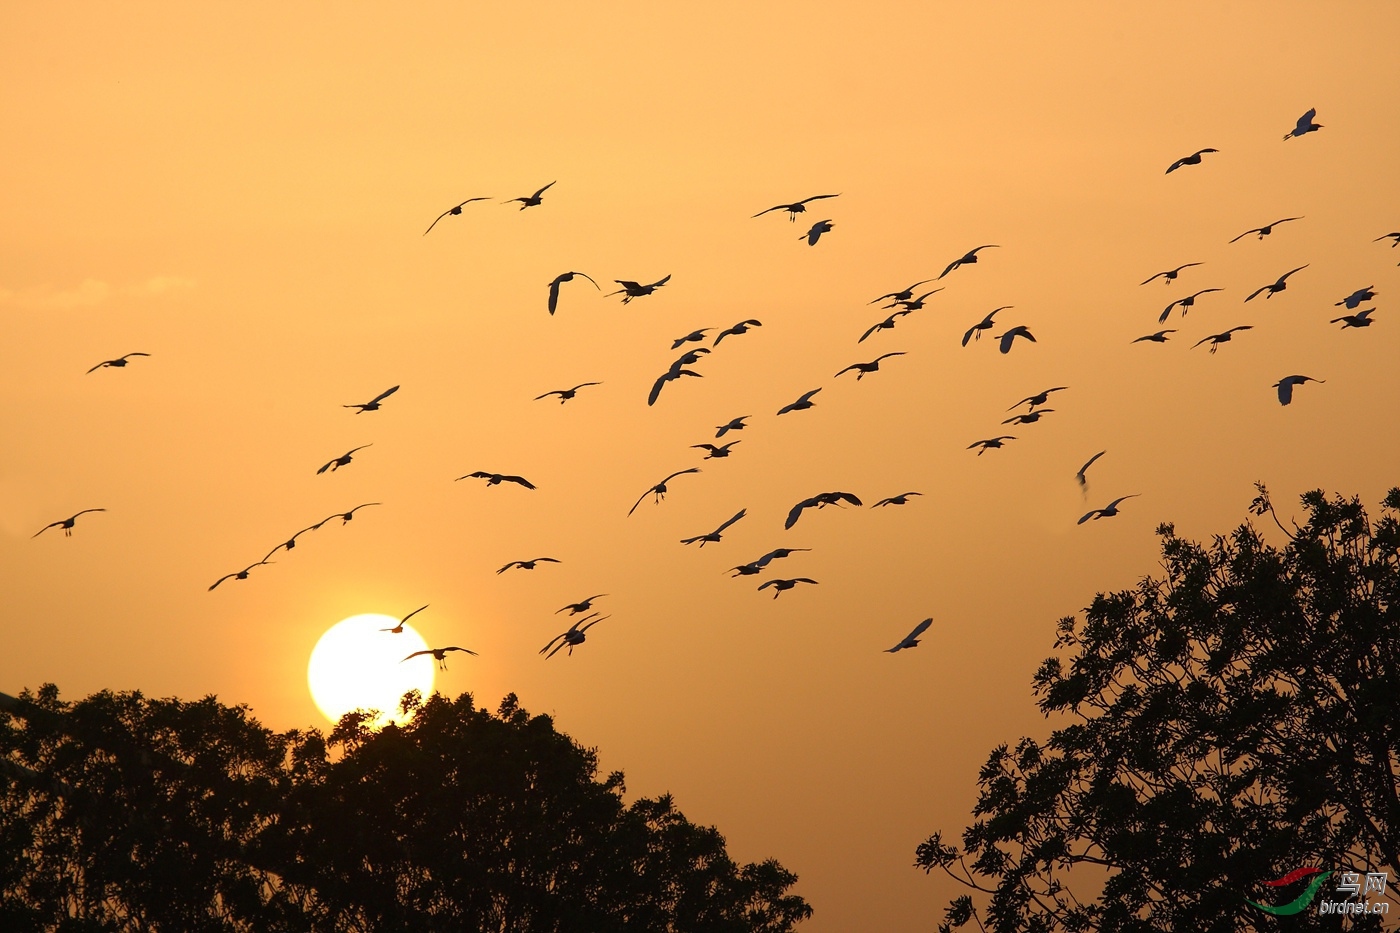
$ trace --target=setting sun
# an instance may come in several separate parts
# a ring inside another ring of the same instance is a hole
[[[425,695],[431,693],[434,681],[433,661],[425,655],[403,662],[407,655],[428,648],[427,642],[410,626],[405,624],[401,633],[393,634],[382,630],[395,626],[400,620],[390,616],[378,614],[361,614],[342,620],[323,634],[312,651],[307,671],[308,685],[317,707],[333,723],[346,713],[358,709],[372,709],[381,712],[380,721],[404,719],[398,712],[401,698],[407,691],[416,689]]]

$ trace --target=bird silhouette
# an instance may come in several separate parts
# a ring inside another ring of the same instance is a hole
[[[672,343],[671,350],[677,349],[689,342],[703,342],[706,333],[717,328],[711,327],[707,327],[695,330],[679,338],[675,338]]]
[[[682,545],[688,545],[699,541],[701,548],[707,543],[716,543],[720,541],[723,532],[746,515],[746,509],[742,509],[711,532],[702,535],[681,539]]]
[[[452,207],[445,211],[436,218],[425,231],[423,235],[425,236],[435,227],[436,223],[445,217],[450,216],[457,216],[461,215],[463,207],[467,204],[477,201],[489,200],[489,197],[472,197]]]
[[[382,401],[397,391],[400,387],[398,384],[381,393],[366,403],[362,404],[343,405],[342,407],[358,409],[355,414],[371,411],[376,411],[380,409]]]
[[[913,295],[913,289],[921,285],[936,280],[934,279],[920,280],[901,290],[883,295],[867,303],[874,304],[889,299],[899,302],[911,299]]]
[[[902,506],[908,504],[909,497],[924,495],[920,492],[913,491],[882,499],[874,503],[870,508],[876,508],[894,505]]]
[[[575,603],[568,604],[555,611],[554,615],[568,611],[571,616],[584,613],[590,611],[592,604],[596,599],[603,598],[610,594],[597,594]]]
[[[80,511],[65,519],[53,522],[43,527],[31,537],[37,537],[46,531],[51,528],[62,528],[65,537],[71,537],[73,528],[78,517],[91,512],[101,512],[107,510],[104,508],[92,508]]]
[[[212,591],[219,585],[229,579],[242,580],[246,580],[251,570],[255,567],[272,563],[272,562],[265,559],[249,565],[240,571],[224,575],[208,587],[208,591]]]
[[[1002,335],[996,338],[1000,341],[999,349],[1002,354],[1006,354],[1010,352],[1015,338],[1019,336],[1023,337],[1033,343],[1038,342],[1025,325],[1019,325],[1012,328]]]
[[[928,298],[932,295],[944,290],[944,288],[940,287],[921,294],[917,297],[905,300],[897,300],[888,305],[884,306],[886,310],[897,307],[902,307],[906,312],[909,311],[921,310],[925,305]]]
[[[504,203],[509,203],[522,202],[521,210],[541,204],[543,193],[558,182],[553,181],[528,196],[517,197],[501,202]]]
[[[571,656],[573,648],[585,642],[587,630],[611,616],[603,616],[598,613],[593,613],[583,619],[575,621],[567,631],[555,637],[540,650],[539,654],[545,654],[547,660],[552,657],[561,649],[567,646],[567,654]]]
[[[305,528],[298,531],[285,541],[279,544],[269,551],[262,560],[266,561],[274,555],[280,550],[285,550],[289,551],[293,549],[297,546],[297,538],[302,534],[317,530],[325,522],[321,522]]]
[[[1285,141],[1291,138],[1299,137],[1310,132],[1314,132],[1322,127],[1322,125],[1314,123],[1313,119],[1316,115],[1316,108],[1312,108],[1299,117],[1294,128],[1282,137]]]
[[[1202,265],[1204,263],[1198,262],[1193,262],[1181,265],[1173,269],[1157,273],[1148,279],[1143,281],[1140,285],[1146,285],[1157,278],[1162,277],[1167,285],[1170,285],[1179,275],[1182,270],[1186,268]]]
[[[1087,489],[1087,481],[1086,474],[1088,469],[1101,457],[1106,453],[1106,449],[1097,453],[1081,466],[1075,475],[1076,481],[1082,489]]]
[[[961,257],[951,262],[937,278],[940,279],[961,266],[965,264],[974,264],[978,262],[978,258],[977,253],[981,250],[988,248],[999,248],[997,244],[986,244],[975,248],[966,253]]]
[[[548,311],[551,316],[556,312],[561,285],[572,281],[577,276],[581,276],[595,285],[595,289],[602,291],[597,282],[583,272],[571,271],[556,276],[550,283],[548,287]]]
[[[470,478],[476,478],[485,479],[488,487],[499,485],[503,482],[515,483],[533,491],[537,487],[522,476],[514,475],[508,475],[493,473],[485,471],[476,471],[459,477],[455,481]]]
[[[334,514],[311,526],[311,530],[317,530],[323,525],[333,519],[338,518],[342,519],[342,524],[347,523],[353,519],[355,512],[362,508],[372,506],[377,506],[383,504],[378,502],[372,502],[359,505],[346,512]]]
[[[1213,355],[1220,344],[1231,341],[1233,333],[1253,328],[1249,324],[1233,327],[1226,331],[1221,333],[1209,335],[1192,346],[1197,347],[1205,343],[1210,342],[1209,352]]]
[[[1267,292],[1266,299],[1271,298],[1273,294],[1280,292],[1286,289],[1287,285],[1286,281],[1289,277],[1297,272],[1308,267],[1308,263],[1303,266],[1296,268],[1279,277],[1275,282],[1261,287],[1250,294],[1244,301],[1248,302],[1262,293]]]
[[[788,212],[790,221],[795,221],[797,214],[806,212],[806,203],[817,200],[838,197],[840,193],[834,194],[812,196],[792,203],[776,205],[751,216],[755,218],[776,210],[784,210]]]
[[[905,351],[896,351],[883,354],[872,361],[852,364],[837,373],[834,378],[838,377],[846,372],[853,371],[857,372],[857,382],[866,375],[878,371],[880,363],[885,359],[894,356],[905,355]]]
[[[1342,330],[1350,328],[1361,328],[1370,326],[1373,322],[1370,317],[1376,309],[1372,308],[1363,310],[1351,315],[1344,315],[1335,319],[1331,319],[1330,323],[1342,323]]]
[[[530,560],[520,560],[512,561],[501,567],[495,572],[499,575],[510,569],[534,570],[537,564],[543,562],[560,563],[560,560],[550,557],[538,557]]]
[[[1031,396],[1024,398],[1008,408],[1007,411],[1012,411],[1024,404],[1028,404],[1030,409],[1034,409],[1047,403],[1049,395],[1055,392],[1066,390],[1070,387],[1062,386],[1048,388]]]
[[[818,388],[806,392],[795,401],[781,408],[776,414],[779,415],[794,411],[800,411],[807,410],[814,407],[814,402],[810,401],[814,395],[822,390]]]
[[[1184,318],[1189,308],[1193,307],[1197,298],[1204,294],[1224,290],[1220,288],[1206,288],[1170,303],[1159,316],[1158,323],[1165,323],[1173,309],[1179,306],[1182,310],[1180,315]]]
[[[1394,248],[1400,245],[1400,231],[1388,233],[1376,238],[1373,242],[1379,242],[1386,239],[1392,240],[1391,247]]]
[[[782,592],[792,589],[799,583],[804,583],[816,585],[819,582],[803,576],[798,578],[784,579],[770,579],[759,585],[757,589],[760,591],[769,587],[774,587],[774,599],[778,598]]]
[[[647,402],[648,406],[653,406],[658,399],[662,389],[667,382],[676,381],[685,376],[700,378],[704,376],[700,373],[687,369],[677,363],[672,365],[669,369],[656,379],[649,393]]]
[[[1141,494],[1133,494],[1117,498],[1101,509],[1093,509],[1083,515],[1077,522],[1077,524],[1082,524],[1091,519],[1097,520],[1106,517],[1112,517],[1119,514],[1118,505],[1128,498],[1139,496]]]
[[[1004,447],[1004,440],[1016,439],[1016,436],[997,436],[997,437],[979,440],[965,448],[969,450],[979,447],[978,454],[979,457],[989,449]]]
[[[663,499],[668,490],[667,484],[673,479],[681,475],[701,472],[700,468],[694,467],[672,473],[658,483],[651,487],[639,497],[627,514],[630,516],[646,497],[650,493],[655,496],[654,502],[658,503]]]
[[[1316,379],[1303,375],[1289,375],[1273,385],[1277,390],[1279,403],[1284,406],[1291,404],[1294,387],[1307,382],[1325,383],[1326,380]]]
[[[101,368],[123,368],[128,365],[129,358],[138,356],[143,357],[148,357],[152,354],[141,352],[132,352],[115,359],[107,360],[103,361],[86,371],[89,374]]]
[[[962,339],[961,345],[965,347],[971,339],[975,338],[980,340],[981,332],[985,330],[990,330],[995,326],[993,318],[999,311],[1010,309],[1015,306],[1003,306],[993,310],[984,317],[979,323],[975,324],[966,331]]]
[[[629,280],[613,280],[624,287],[605,296],[610,296],[618,294],[625,294],[622,303],[626,304],[635,298],[651,295],[656,289],[665,285],[673,277],[669,274],[654,283],[645,285]]]
[[[725,424],[716,427],[716,439],[722,438],[727,432],[742,430],[746,427],[745,421],[750,417],[746,415],[735,418]]]
[[[431,648],[414,652],[402,659],[401,663],[418,656],[430,655],[437,661],[439,670],[447,670],[445,656],[448,651],[461,651],[476,657],[476,652],[469,649],[455,646],[448,646],[439,648]]]
[[[324,473],[328,470],[333,472],[346,465],[352,462],[352,455],[358,451],[373,445],[371,443],[354,448],[339,456],[327,462],[316,471],[317,475]]]
[[[416,609],[400,619],[398,621],[395,626],[388,628],[383,628],[378,631],[396,634],[403,633],[405,623],[413,616],[427,608],[428,604]]]
[[[1375,298],[1376,293],[1373,286],[1369,286],[1364,288],[1358,289],[1338,302],[1334,303],[1334,306],[1344,306],[1348,310],[1354,310],[1361,304]]]
[[[1131,343],[1143,342],[1146,341],[1160,343],[1164,343],[1168,341],[1167,334],[1177,333],[1177,329],[1164,329],[1151,334],[1135,338]]]
[[[806,239],[809,246],[815,246],[823,234],[831,231],[834,225],[830,219],[826,219],[814,223],[807,233],[799,236],[799,239]]]
[[[912,313],[910,309],[901,310],[895,311],[883,320],[877,323],[866,330],[858,340],[858,343],[862,342],[876,332],[882,330],[891,329],[895,327],[897,318]]]
[[[707,455],[702,459],[710,459],[725,458],[730,455],[730,448],[741,441],[735,440],[720,446],[717,446],[707,443],[691,445],[691,449],[702,449],[707,451]]]
[[[833,491],[822,493],[802,500],[792,507],[784,523],[784,529],[791,529],[797,522],[806,509],[815,507],[821,509],[829,505],[834,505],[840,507],[842,502],[848,502],[856,506],[864,505],[857,496],[848,492]]]
[[[919,622],[913,630],[894,646],[889,649],[884,649],[885,653],[894,653],[902,650],[916,647],[920,642],[920,636],[929,628],[933,620],[931,617]]]
[[[713,346],[717,346],[726,336],[744,335],[750,328],[762,326],[761,322],[755,319],[749,319],[740,322],[732,326],[721,331],[714,339]]]
[[[584,387],[603,385],[599,382],[585,382],[568,389],[558,390],[552,390],[534,398],[534,400],[540,400],[555,395],[559,396],[561,405],[574,398],[578,390]]]
[[[1011,418],[1003,420],[1001,424],[1017,425],[1032,424],[1037,422],[1044,414],[1054,412],[1054,409],[1042,408],[1033,410],[1028,413],[1023,413],[1015,415]]]
[[[1192,154],[1179,159],[1171,164],[1166,171],[1167,175],[1184,166],[1191,165],[1197,165],[1201,163],[1203,154],[1208,153],[1214,153],[1220,151],[1212,148],[1207,148],[1196,151]]]
[[[792,553],[810,551],[810,548],[777,548],[767,553],[758,559],[746,564],[742,564],[730,569],[732,571],[731,578],[746,575],[754,575],[760,573],[772,560],[788,558]]]
[[[1230,240],[1229,243],[1233,243],[1251,234],[1257,234],[1260,240],[1272,233],[1274,227],[1287,222],[1299,220],[1304,218],[1300,216],[1296,217],[1289,217],[1277,220],[1272,223],[1259,228],[1248,230]]]

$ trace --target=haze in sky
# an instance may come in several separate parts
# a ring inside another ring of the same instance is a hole
[[[0,691],[57,683],[69,699],[107,688],[247,704],[271,728],[326,727],[306,685],[311,648],[334,623],[359,614],[407,615],[430,646],[461,645],[435,686],[492,707],[509,691],[627,774],[629,795],[672,794],[690,819],[720,827],[736,860],[780,859],[817,913],[804,930],[928,930],[957,890],[912,868],[914,847],[936,829],[959,832],[975,799],[977,770],[993,746],[1052,728],[1033,709],[1030,676],[1052,649],[1054,620],[1157,570],[1157,524],[1203,539],[1238,525],[1261,479],[1284,515],[1317,486],[1374,502],[1399,481],[1400,250],[1381,236],[1400,229],[1400,9],[1394,4],[813,3],[611,4],[10,4],[0,11],[0,388],[0,604],[7,622]],[[606,616],[571,653],[538,654],[577,617],[555,611],[595,593]],[[927,278],[925,306],[858,340],[893,310],[871,300]],[[1369,286],[1375,325],[1342,330],[1337,301]],[[785,530],[793,505],[830,490],[853,493],[864,505],[810,509]],[[1056,385],[1038,422],[1009,425],[1017,401]],[[705,353],[647,405],[647,394],[680,354],[704,345]],[[754,576],[727,573],[777,547],[804,548]],[[1294,373],[1316,377],[1281,406],[1273,384]],[[456,479],[477,471],[528,478],[525,485]],[[623,304],[618,280],[643,284],[666,283]],[[962,346],[965,331],[1000,306],[994,327]],[[40,527],[90,507],[66,536]],[[1017,325],[1032,333],[1001,354],[996,338]],[[1284,140],[1311,107],[1322,129]],[[886,652],[930,616],[916,649]],[[1243,299],[1297,266],[1284,291]],[[687,545],[745,509],[719,541]],[[374,501],[278,549],[297,530]],[[645,489],[691,466],[656,503]],[[763,209],[823,194],[798,215]],[[1205,289],[1193,305],[1158,320],[1168,303]],[[751,318],[762,323],[713,345],[720,330]],[[496,573],[507,562],[548,556],[560,561]],[[891,352],[876,372],[835,373]],[[810,410],[775,413],[816,387]],[[716,427],[747,414],[746,427],[716,440]],[[1114,517],[1079,518],[1127,495]],[[376,412],[352,409],[395,385]],[[813,579],[776,594],[760,582]],[[537,396],[592,382],[569,400]],[[725,457],[694,447],[738,440]],[[980,456],[971,443],[1014,434]],[[977,263],[943,269],[982,244]],[[243,579],[212,582],[266,558]],[[360,444],[350,463],[316,472]],[[868,506],[916,490],[904,505]]]

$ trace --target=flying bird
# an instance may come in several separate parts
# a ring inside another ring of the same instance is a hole
[[[143,357],[149,357],[150,353],[138,352],[132,352],[115,359],[103,361],[86,371],[89,374],[101,368],[111,367],[112,368],[123,368],[128,365],[129,358],[138,356]]]
[[[885,310],[898,306],[902,307],[906,312],[918,310],[922,309],[925,305],[926,301],[931,295],[942,291],[945,288],[940,287],[921,294],[915,298],[904,300],[897,300],[885,306]]]
[[[895,311],[883,320],[877,323],[866,330],[858,340],[858,343],[863,341],[874,333],[881,330],[891,329],[895,327],[897,318],[912,313],[909,309]]]
[[[1200,262],[1193,262],[1181,265],[1173,269],[1157,273],[1148,279],[1139,284],[1144,286],[1159,277],[1164,278],[1165,283],[1169,285],[1175,280],[1183,269],[1204,264]]]
[[[62,528],[65,537],[71,537],[73,528],[78,517],[91,512],[101,512],[107,510],[104,508],[92,508],[83,510],[65,519],[53,522],[43,527],[31,537],[37,537],[44,532],[51,528]]]
[[[333,472],[346,465],[352,462],[352,455],[358,451],[372,445],[371,443],[354,448],[322,465],[316,472],[319,475],[329,470]]]
[[[974,248],[959,258],[950,263],[938,277],[939,280],[954,270],[965,264],[974,264],[978,262],[978,257],[976,254],[981,250],[988,248],[999,248],[998,244],[988,244]]]
[[[724,425],[717,426],[715,435],[716,439],[722,438],[727,432],[742,430],[747,426],[745,422],[750,416],[742,416],[732,419]]]
[[[707,455],[702,459],[710,459],[725,458],[730,455],[730,448],[741,441],[732,441],[720,446],[716,446],[708,443],[691,445],[692,449],[702,449],[707,451]]]
[[[936,280],[931,279],[927,280],[921,280],[901,290],[883,295],[867,303],[874,304],[888,299],[892,299],[896,302],[900,302],[911,299],[913,295],[913,289],[921,285]]]
[[[1391,247],[1394,248],[1400,245],[1400,231],[1385,234],[1372,241],[1375,242],[1379,242],[1386,239],[1392,239]]]
[[[627,514],[630,516],[649,493],[655,496],[654,502],[658,503],[663,499],[668,490],[667,484],[673,479],[681,475],[701,472],[700,468],[692,467],[671,474],[642,494]]]
[[[976,441],[965,449],[981,448],[977,451],[979,457],[989,449],[1004,447],[1004,440],[1016,439],[1016,436],[1000,436]]]
[[[702,549],[705,543],[716,543],[720,541],[722,533],[729,527],[746,516],[746,509],[742,509],[711,532],[698,536],[681,539],[682,545],[688,545],[699,541]]]
[[[914,496],[921,496],[922,492],[913,491],[882,499],[874,503],[870,508],[876,508],[894,505],[902,506],[908,504],[909,497]]]
[[[1370,317],[1376,309],[1366,309],[1351,315],[1344,315],[1335,319],[1331,319],[1330,323],[1342,323],[1342,329],[1369,327],[1373,322]]]
[[[775,588],[774,593],[774,599],[777,599],[782,592],[792,589],[799,583],[804,583],[816,585],[819,582],[802,576],[798,578],[784,579],[770,579],[759,585],[758,590],[761,591],[770,586]]]
[[[388,628],[383,628],[378,631],[396,634],[403,633],[405,623],[413,616],[427,608],[428,604],[416,609],[400,619],[398,621],[395,626]]]
[[[916,647],[920,642],[920,636],[929,628],[933,620],[931,617],[922,621],[907,635],[903,639],[890,649],[885,649],[885,653],[893,653],[902,650]]]
[[[1081,488],[1087,488],[1087,483],[1086,472],[1096,461],[1106,453],[1106,449],[1097,453],[1079,468],[1075,475],[1076,480]]]
[[[280,550],[285,550],[289,551],[293,549],[297,546],[297,538],[302,534],[312,531],[318,530],[323,522],[300,530],[294,534],[287,540],[279,544],[269,551],[262,560],[266,561],[274,555]]]
[[[584,387],[602,385],[602,382],[585,382],[568,389],[560,390],[553,390],[536,397],[535,400],[540,400],[555,395],[559,396],[561,405],[574,398],[578,390]]]
[[[713,351],[709,348],[697,347],[689,350],[676,359],[671,365],[670,369],[677,369],[683,366],[693,365],[699,362],[701,355],[709,354]]]
[[[353,519],[355,512],[362,508],[372,506],[377,506],[383,503],[373,502],[359,505],[346,512],[334,514],[311,526],[311,530],[317,530],[323,525],[333,519],[338,518],[342,519],[342,524],[347,523]]]
[[[840,491],[833,491],[819,494],[815,496],[802,500],[792,507],[784,523],[784,529],[791,529],[800,518],[805,509],[814,507],[820,509],[830,505],[840,506],[843,501],[858,506],[863,506],[861,500],[853,494]]]
[[[1302,375],[1289,375],[1273,385],[1277,390],[1278,398],[1281,405],[1286,406],[1291,404],[1294,387],[1307,382],[1325,383],[1325,380],[1317,379]]]
[[[548,311],[551,316],[555,313],[557,307],[560,289],[561,285],[572,281],[577,276],[581,276],[595,285],[595,289],[601,290],[597,282],[583,272],[571,271],[556,276],[548,286]]]
[[[1247,302],[1262,293],[1267,291],[1266,299],[1271,298],[1273,294],[1283,291],[1287,288],[1286,280],[1294,273],[1308,267],[1308,263],[1304,266],[1298,267],[1281,276],[1273,283],[1261,287],[1250,294],[1245,300]]]
[[[1164,329],[1151,334],[1136,338],[1130,343],[1134,343],[1146,341],[1160,343],[1164,343],[1168,341],[1167,334],[1176,333],[1176,329]]]
[[[648,406],[654,405],[664,385],[668,382],[678,380],[684,376],[700,378],[702,374],[684,368],[674,363],[668,370],[656,379],[649,393],[647,402]]]
[[[1334,303],[1334,306],[1344,306],[1348,310],[1355,310],[1360,304],[1374,299],[1376,293],[1373,286],[1369,286],[1364,288],[1358,289],[1338,302]]]
[[[731,578],[746,575],[755,575],[759,573],[772,561],[776,559],[783,559],[796,552],[810,551],[810,548],[778,548],[771,551],[754,561],[731,568],[732,573]]]
[[[1283,137],[1285,141],[1290,138],[1299,137],[1310,132],[1314,132],[1323,126],[1312,121],[1316,114],[1316,108],[1311,108],[1297,119],[1295,127]]]
[[[1177,160],[1170,165],[1166,171],[1166,175],[1184,166],[1201,164],[1203,153],[1214,153],[1220,151],[1212,148],[1206,148],[1184,157]]]
[[[1031,424],[1036,423],[1045,413],[1052,413],[1056,410],[1045,408],[1031,410],[1029,413],[1022,413],[1015,415],[1011,418],[1003,420],[1002,424],[1018,425]]]
[[[593,613],[583,619],[577,621],[565,632],[550,640],[538,653],[546,655],[546,660],[552,657],[561,649],[567,646],[568,650],[567,654],[571,656],[573,648],[583,643],[586,639],[586,630],[611,616],[602,616],[598,613]]]
[[[695,330],[684,336],[674,339],[672,344],[671,349],[677,349],[686,343],[691,342],[703,342],[706,332],[716,329],[713,327],[708,327]]]
[[[489,200],[489,197],[472,197],[445,211],[436,218],[425,231],[424,236],[431,231],[440,220],[447,216],[458,216],[462,214],[462,209],[465,205],[476,201]]]
[[[1010,352],[1014,339],[1018,336],[1023,337],[1033,343],[1037,341],[1025,325],[1019,325],[1012,328],[1002,335],[996,338],[1000,340],[999,349],[1002,354],[1006,354]]]
[[[761,322],[755,319],[749,319],[740,322],[729,328],[723,330],[718,334],[714,340],[713,346],[717,346],[726,336],[742,335],[746,333],[753,327],[757,327],[762,326]]]
[[[857,371],[857,382],[865,375],[878,371],[880,362],[887,358],[900,355],[905,355],[905,351],[896,351],[883,354],[872,361],[852,364],[837,373],[834,378],[850,371]]]
[[[555,611],[555,615],[567,611],[571,616],[587,612],[591,609],[593,602],[597,599],[605,597],[609,594],[596,594],[578,602],[566,605]]]
[[[1070,387],[1063,386],[1049,388],[1031,396],[1024,398],[1007,409],[1008,413],[1024,404],[1029,404],[1030,409],[1034,409],[1047,403],[1049,395],[1055,392],[1065,390],[1069,388]]]
[[[665,285],[671,278],[670,273],[654,283],[644,285],[630,280],[613,280],[624,288],[608,294],[606,296],[626,293],[621,303],[626,304],[635,298],[651,295],[656,289]]]
[[[447,667],[445,659],[446,652],[453,651],[461,651],[476,656],[477,653],[469,649],[453,646],[449,646],[438,648],[431,648],[414,652],[402,659],[401,663],[415,657],[423,655],[432,655],[438,663],[438,669],[446,671]]]
[[[504,482],[514,483],[531,490],[536,489],[535,485],[519,475],[506,475],[493,473],[485,471],[477,471],[458,477],[455,481],[470,478],[478,478],[485,479],[488,487],[498,485]]]
[[[541,562],[546,562],[559,563],[559,560],[551,557],[539,557],[529,560],[520,560],[512,561],[503,566],[496,571],[498,575],[510,569],[534,570],[537,564]]]
[[[1101,518],[1117,516],[1119,513],[1118,505],[1123,501],[1128,498],[1139,496],[1141,494],[1132,494],[1117,498],[1101,509],[1093,509],[1083,515],[1077,522],[1077,524],[1082,524],[1091,519],[1097,520]]]
[[[366,403],[362,404],[343,405],[342,407],[358,409],[355,414],[366,412],[379,410],[381,406],[381,402],[389,396],[395,393],[400,387],[398,384],[381,393]]]
[[[806,211],[805,205],[812,201],[837,197],[840,193],[834,194],[812,196],[789,204],[779,204],[764,210],[752,216],[755,218],[776,210],[784,210],[788,212],[790,221],[795,221],[796,215]]]
[[[1262,239],[1272,233],[1274,227],[1282,223],[1304,219],[1302,216],[1284,218],[1259,228],[1248,230],[1241,234],[1230,240],[1229,243],[1233,243],[1251,234],[1258,234],[1258,239]]]
[[[814,402],[811,401],[812,397],[822,389],[818,388],[809,391],[805,393],[795,401],[781,408],[776,414],[779,415],[793,411],[800,411],[807,410],[814,407]]]
[[[995,325],[993,320],[995,315],[1000,311],[1010,309],[1015,306],[1003,306],[993,310],[989,313],[978,323],[974,325],[966,331],[962,339],[961,345],[964,347],[968,344],[969,340],[975,338],[979,340],[982,331],[992,329]]]
[[[558,182],[551,182],[533,193],[532,195],[514,198],[501,202],[507,203],[522,202],[521,210],[541,204],[543,193]]]
[[[239,571],[224,575],[208,587],[209,592],[213,590],[223,582],[230,579],[241,580],[246,580],[251,570],[255,567],[272,563],[265,559],[252,564]]]
[[[1209,351],[1213,356],[1220,344],[1231,341],[1233,333],[1253,328],[1249,324],[1233,327],[1226,331],[1221,333],[1209,335],[1193,345],[1193,349],[1209,341],[1211,345]]]
[[[799,236],[799,239],[806,239],[809,246],[815,246],[822,235],[831,231],[834,225],[830,219],[826,219],[814,223],[807,233]]]
[[[1174,308],[1179,306],[1182,310],[1180,315],[1184,318],[1189,308],[1194,306],[1197,298],[1206,293],[1222,291],[1222,288],[1210,288],[1201,290],[1170,303],[1159,316],[1158,323],[1164,323]]]

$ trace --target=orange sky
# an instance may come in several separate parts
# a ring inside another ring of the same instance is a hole
[[[569,4],[548,9],[456,4],[11,4],[0,10],[0,387],[0,603],[8,623],[0,690],[57,682],[70,699],[106,687],[246,703],[273,728],[323,724],[305,688],[305,662],[319,634],[346,615],[433,607],[414,621],[429,640],[475,648],[437,681],[493,707],[509,690],[628,774],[629,794],[673,793],[690,818],[720,826],[738,859],[779,858],[817,911],[807,930],[928,930],[953,890],[909,867],[918,841],[967,822],[978,768],[993,745],[1044,730],[1028,689],[1058,617],[1156,570],[1156,524],[1202,538],[1234,527],[1262,479],[1284,512],[1314,486],[1379,500],[1396,473],[1400,252],[1372,239],[1400,227],[1400,9],[1393,4],[834,4]],[[855,340],[885,313],[867,304],[984,243],[999,243],[893,331]],[[753,317],[765,326],[727,341],[649,409],[644,396],[684,332]],[[602,591],[611,616],[573,656],[542,660],[536,650],[561,629],[554,608]],[[648,485],[698,460],[716,424],[753,414],[733,456],[676,481],[666,502],[625,512]],[[812,547],[776,569],[820,582],[774,599],[722,571],[779,546]],[[548,317],[545,284],[571,268],[599,279],[673,280],[626,307],[576,280]],[[919,489],[908,507],[812,512],[786,532],[781,519],[798,499],[836,488],[872,500]],[[367,500],[385,504],[318,531],[243,582],[205,590],[307,524]],[[961,349],[961,332],[996,305],[1038,337],[1002,357],[988,340]],[[1377,288],[1375,327],[1339,332],[1333,302],[1368,284]],[[1040,424],[1002,429],[1012,402],[1050,385],[1069,385]],[[466,197],[523,195],[557,179],[538,209],[475,203],[422,237],[434,215]],[[537,491],[452,481],[476,469],[527,475]],[[1269,385],[1292,372],[1326,378],[1280,408]],[[797,225],[760,208],[834,191]],[[679,546],[742,508],[749,515],[704,551]],[[1184,321],[1155,322],[1168,300],[1214,286]],[[891,350],[907,351],[858,383],[836,370]],[[1305,262],[1285,293],[1243,304],[1246,293]],[[928,615],[936,622],[915,652],[881,653]],[[1130,492],[1120,517],[1077,527],[1079,514]],[[1254,325],[1211,357],[1195,340],[1237,324]],[[342,409],[396,383],[403,389],[372,415]],[[1298,115],[1315,105],[1323,131],[1282,142]],[[533,396],[586,381],[604,382],[563,406]],[[496,576],[503,562],[543,554],[563,564]],[[325,459],[372,441],[343,472],[314,475]],[[776,409],[818,385],[817,408],[775,419]],[[73,538],[33,531],[84,507]],[[1266,240],[1226,241],[1248,228],[1296,215]],[[1195,260],[1174,285],[1137,285],[1151,273]],[[134,349],[153,354],[122,370],[86,368]],[[978,458],[966,445],[1003,432],[1019,439]],[[1222,151],[1168,176],[1171,161],[1207,145]],[[836,224],[814,249],[796,237],[822,217]],[[1100,448],[1086,500],[1071,477]],[[1161,327],[1180,328],[1168,345],[1128,343]]]

